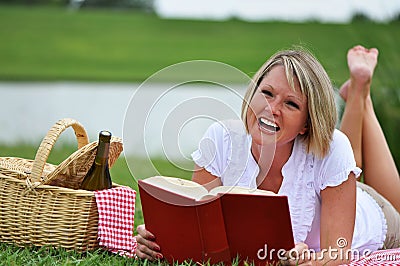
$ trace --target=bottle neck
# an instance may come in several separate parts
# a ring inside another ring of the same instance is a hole
[[[98,149],[96,155],[95,159],[95,163],[101,165],[106,165],[107,161],[108,161],[109,153],[109,149],[110,143],[104,142],[100,142],[97,149]]]

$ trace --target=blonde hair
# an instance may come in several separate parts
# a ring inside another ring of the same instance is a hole
[[[311,53],[300,47],[295,48],[278,52],[272,56],[256,73],[246,91],[242,105],[242,111],[241,115],[247,131],[248,131],[247,116],[249,105],[258,87],[262,80],[274,66],[279,65],[284,66],[287,80],[291,88],[294,90],[295,78],[299,81],[301,93],[307,97],[308,107],[307,132],[302,137],[307,147],[307,151],[322,159],[328,152],[337,120],[337,113],[335,103],[333,86],[327,73],[319,62]]]

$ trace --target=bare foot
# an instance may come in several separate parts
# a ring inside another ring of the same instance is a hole
[[[355,92],[362,93],[365,99],[369,95],[369,91],[370,85],[375,67],[376,67],[378,55],[378,50],[375,48],[367,49],[361,46],[356,46],[348,51],[347,57],[348,65],[350,73],[350,82],[346,87],[346,83],[345,83],[342,91],[345,96],[349,95],[349,88],[354,94]]]

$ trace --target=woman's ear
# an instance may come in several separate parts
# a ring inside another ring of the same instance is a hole
[[[303,135],[307,133],[308,131],[309,126],[308,128],[308,123],[307,121],[303,128],[299,133],[301,135]]]

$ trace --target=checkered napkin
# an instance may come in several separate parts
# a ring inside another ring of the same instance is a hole
[[[136,191],[128,187],[115,187],[115,188],[104,190],[95,191],[95,196],[99,215],[98,232],[99,245],[112,252],[123,256],[134,257],[137,244],[133,235],[135,204]]]
[[[347,265],[351,266],[366,265],[368,266],[373,265],[386,265],[395,266],[395,265],[399,266],[400,264],[400,248],[395,249],[381,250],[380,250],[373,252],[368,256],[364,256],[358,259],[354,260],[349,264]]]

